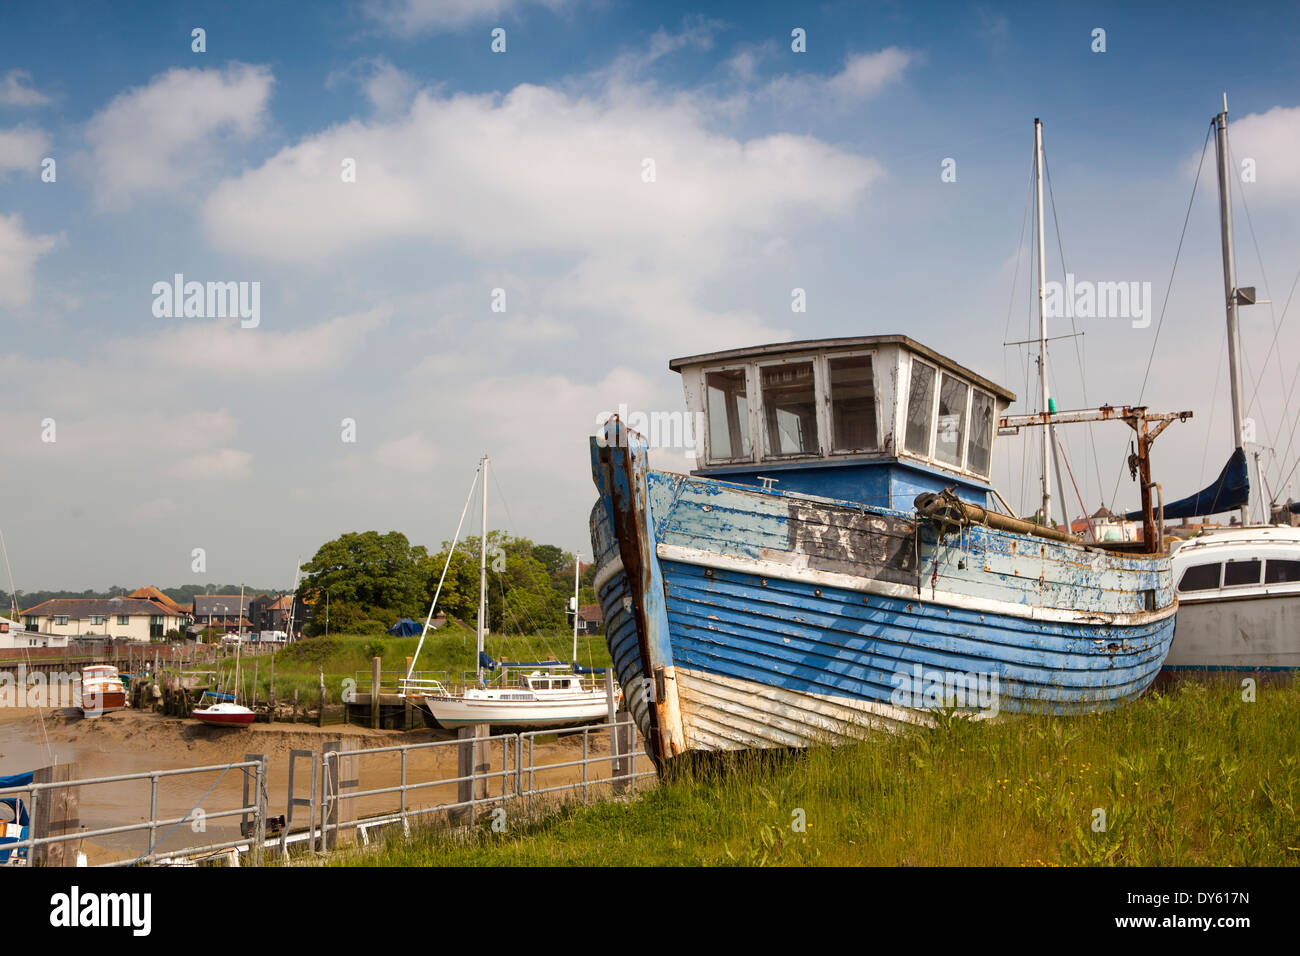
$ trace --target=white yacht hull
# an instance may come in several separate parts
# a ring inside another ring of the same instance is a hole
[[[1201,670],[1218,671],[1260,671],[1293,670],[1300,668],[1300,593],[1267,596],[1223,597],[1199,600],[1181,599],[1177,613],[1174,638],[1165,666],[1167,671],[1178,672]]]
[[[594,722],[608,716],[608,704],[604,695],[589,695],[559,700],[526,700],[485,697],[468,697],[424,695],[420,701],[438,725],[446,729],[452,729],[479,724],[487,724],[497,727],[516,727],[533,728],[560,727]]]

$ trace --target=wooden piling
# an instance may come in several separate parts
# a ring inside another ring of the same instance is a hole
[[[325,681],[321,670],[319,678],[319,692],[320,702],[318,718],[318,726],[322,727],[325,726]]]
[[[370,729],[379,729],[381,724],[381,707],[380,702],[381,696],[380,692],[381,684],[382,662],[381,657],[376,656],[372,658],[372,685],[370,699]]]
[[[80,829],[79,812],[79,787],[63,787],[51,790],[42,791],[34,795],[30,831],[32,838],[56,836],[76,832]],[[37,846],[30,855],[34,866],[76,867],[76,848],[70,841]],[[33,783],[48,783],[76,779],[76,764],[66,763],[38,769],[34,772]]]
[[[490,727],[486,724],[477,724],[458,729],[458,739],[463,742],[458,746],[458,778],[458,789],[457,802],[462,803],[485,798],[487,794],[487,780],[485,776],[490,770],[490,742],[481,739],[490,735]],[[456,807],[449,816],[453,825],[464,825],[473,823],[475,806]]]

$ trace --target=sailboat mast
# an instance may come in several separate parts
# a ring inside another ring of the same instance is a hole
[[[487,624],[486,602],[487,598],[487,484],[489,460],[485,453],[481,460],[481,476],[482,480],[481,495],[480,581],[477,629],[476,680],[482,682],[482,658],[484,647],[484,635]]]
[[[1035,166],[1037,238],[1039,338],[1040,409],[1045,415],[1049,410],[1049,396],[1048,373],[1046,358],[1047,340],[1047,324],[1045,294],[1045,227],[1043,211],[1043,175],[1042,125],[1040,119],[1034,118],[1035,140]],[[1042,432],[1041,466],[1042,484],[1042,512],[1044,524],[1049,524],[1051,520],[1051,507],[1052,489],[1050,473],[1050,462],[1052,437],[1050,427],[1043,427]]]
[[[1228,349],[1232,414],[1232,449],[1242,448],[1243,443],[1243,416],[1240,380],[1240,348],[1237,293],[1232,235],[1227,127],[1226,91],[1223,95],[1223,111],[1214,118],[1218,182],[1223,266],[1227,321]],[[1243,526],[1248,523],[1248,503],[1240,507],[1240,521]]]
[[[579,601],[580,581],[580,567],[579,552],[575,551],[575,581],[574,600],[573,605],[574,609],[573,628],[573,653],[572,660],[575,665],[577,662],[578,624],[578,612],[580,605]]]

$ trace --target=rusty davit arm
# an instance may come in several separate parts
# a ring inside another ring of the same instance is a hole
[[[684,752],[686,746],[676,685],[662,571],[658,559],[647,485],[648,442],[614,416],[605,425],[598,454],[601,466],[606,469],[612,498],[613,525],[633,605],[643,672],[651,683],[648,696],[653,740],[649,741],[653,758],[660,763]]]
[[[1191,411],[1171,413],[1149,413],[1146,406],[1128,406],[1118,407],[1104,405],[1097,408],[1057,412],[1042,412],[1028,415],[1006,416],[999,420],[999,435],[1017,434],[1021,428],[1025,427],[1113,420],[1126,422],[1136,432],[1136,451],[1130,458],[1130,469],[1139,482],[1143,520],[1143,538],[1148,550],[1156,553],[1163,552],[1163,505],[1158,519],[1156,514],[1151,493],[1161,487],[1151,479],[1150,448],[1161,432],[1174,421],[1186,421],[1194,417]]]

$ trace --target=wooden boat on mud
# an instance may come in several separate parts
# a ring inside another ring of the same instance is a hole
[[[254,722],[255,714],[253,710],[237,703],[233,695],[207,692],[200,702],[201,706],[197,707],[190,712],[192,717],[210,726],[225,727],[247,727]]]
[[[84,718],[96,718],[104,714],[124,709],[127,705],[127,694],[118,669],[111,665],[88,665],[81,670],[81,685],[80,708]]]

